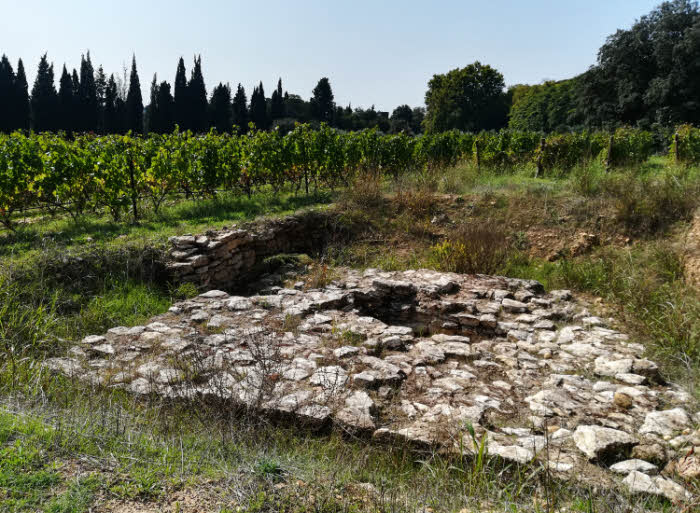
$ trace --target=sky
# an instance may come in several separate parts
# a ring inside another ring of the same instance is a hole
[[[218,82],[244,85],[249,97],[253,87],[262,80],[268,98],[281,76],[284,89],[308,99],[319,78],[329,77],[338,105],[368,108],[374,104],[377,110],[390,111],[400,104],[423,105],[428,81],[434,75],[478,61],[495,67],[503,74],[507,85],[563,79],[579,74],[595,63],[598,49],[617,28],[627,28],[659,4],[660,0],[326,0],[247,1],[203,0],[124,0],[116,1],[75,0],[0,0],[0,50],[16,65],[17,58],[23,58],[31,88],[40,56],[46,51],[56,70],[57,83],[64,62],[70,70],[79,67],[80,56],[89,50],[94,67],[102,64],[107,74],[120,72],[135,53],[145,102],[154,72],[160,81],[173,82],[178,58],[183,55],[189,75],[194,55],[201,54],[208,94]]]

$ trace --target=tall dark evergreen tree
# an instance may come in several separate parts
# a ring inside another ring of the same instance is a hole
[[[64,64],[59,82],[57,110],[57,122],[56,129],[70,132],[74,129],[73,121],[74,107],[75,103],[73,91],[73,82]]]
[[[171,92],[171,85],[164,80],[158,87],[158,91],[156,100],[157,108],[156,110],[157,114],[155,122],[157,130],[156,131],[160,133],[171,133],[174,129],[175,122],[174,121],[175,112],[174,107],[174,101]]]
[[[89,52],[86,57],[81,56],[80,75],[80,81],[78,93],[78,99],[79,109],[78,113],[79,123],[79,129],[84,132],[97,131],[98,125],[98,106],[97,93],[94,74],[94,69],[92,65]]]
[[[118,90],[114,74],[110,75],[110,76],[105,89],[104,110],[104,132],[110,134],[119,132],[119,124],[117,116],[117,108]]]
[[[245,90],[239,82],[234,98],[232,108],[233,120],[233,124],[237,126],[239,130],[243,133],[247,131],[249,119],[249,115]]]
[[[14,129],[28,130],[30,125],[30,110],[28,86],[26,75],[22,59],[19,59],[16,73],[14,86],[15,96],[14,103],[15,101],[15,118]]]
[[[230,132],[232,127],[231,90],[228,84],[220,84],[213,89],[210,105],[210,124],[220,133]]]
[[[13,97],[15,77],[13,69],[7,56],[3,54],[0,60],[0,132],[10,132],[14,123],[14,106]]]
[[[184,131],[190,129],[191,125],[189,111],[189,103],[186,71],[183,58],[181,57],[178,63],[174,85],[175,118],[175,122],[179,125],[180,130]]]
[[[250,111],[250,119],[255,125],[257,129],[265,130],[268,126],[267,117],[267,108],[264,90],[262,82],[260,82],[259,86],[255,88],[251,96]]]
[[[189,83],[188,81],[187,90],[189,100],[191,120],[191,129],[198,134],[207,131],[208,127],[208,106],[207,95],[201,65],[201,56],[194,58],[194,65]]]
[[[144,128],[143,117],[143,105],[140,81],[138,75],[135,57],[133,55],[130,77],[129,88],[126,101],[126,129],[138,133],[142,133]]]
[[[151,84],[150,93],[150,100],[149,104],[146,108],[146,119],[145,124],[147,133],[153,132],[158,133],[158,109],[157,100],[159,87],[157,81],[157,74],[154,74]]]
[[[74,68],[71,75],[72,81],[73,104],[72,105],[71,115],[74,119],[70,122],[75,130],[80,130],[81,126],[80,113],[81,108],[80,101],[80,80],[77,72],[75,68]]]
[[[313,95],[310,101],[311,105],[311,110],[313,118],[321,122],[325,122],[331,124],[333,120],[333,115],[335,106],[334,101],[334,97],[330,83],[328,78],[324,77],[319,80],[317,85],[313,90]]]
[[[105,133],[104,113],[105,107],[105,97],[107,85],[107,78],[101,65],[100,65],[95,75],[95,85],[97,97],[98,111],[98,123],[97,127],[99,133]]]
[[[32,122],[34,130],[38,132],[53,130],[56,124],[55,119],[56,113],[57,95],[54,83],[54,74],[53,65],[48,63],[47,54],[45,54],[41,57],[36,78],[32,89],[31,100]]]
[[[284,97],[282,87],[281,77],[278,81],[277,89],[272,93],[270,105],[270,117],[272,121],[286,117],[285,116],[284,101]]]

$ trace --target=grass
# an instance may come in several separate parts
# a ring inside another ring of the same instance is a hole
[[[281,511],[290,512],[323,511],[376,511],[387,512],[422,511],[426,505],[437,511],[479,511],[486,504],[504,511],[531,511],[534,504],[543,509],[548,498],[575,511],[587,511],[588,504],[576,502],[591,494],[587,489],[548,484],[540,467],[508,465],[489,457],[487,444],[480,444],[479,461],[453,459],[430,453],[419,454],[401,447],[374,447],[361,440],[348,439],[340,433],[320,436],[259,422],[239,416],[215,414],[225,409],[195,405],[180,405],[157,402],[146,405],[122,396],[98,392],[91,400],[76,388],[50,388],[53,404],[65,401],[61,409],[15,402],[0,409],[0,445],[2,453],[0,477],[5,495],[0,495],[0,511],[82,511],[112,502],[158,502],[174,493],[187,491],[201,500],[217,499],[216,511]],[[603,493],[592,499],[594,511],[615,511],[627,499],[623,496]],[[645,506],[665,507],[661,501],[651,499],[639,502],[639,512]]]
[[[277,195],[266,192],[255,194],[252,198],[224,193],[212,199],[188,200],[173,198],[161,208],[158,214],[149,209],[146,202],[142,207],[143,214],[138,224],[116,223],[105,213],[99,212],[87,215],[75,221],[66,216],[44,216],[36,221],[19,225],[16,233],[0,230],[0,256],[6,259],[21,256],[25,257],[40,250],[47,240],[67,248],[97,245],[122,245],[133,243],[141,244],[165,241],[169,236],[203,232],[210,229],[217,229],[235,222],[248,221],[260,216],[284,215],[308,206],[329,204],[335,196],[325,190],[307,196],[282,193]]]
[[[419,454],[400,446],[378,447],[340,432],[312,433],[290,426],[263,423],[223,404],[177,403],[153,399],[141,401],[118,391],[89,388],[44,372],[42,358],[66,350],[66,340],[102,332],[116,325],[136,325],[167,309],[171,302],[197,294],[190,286],[169,287],[160,274],[165,241],[169,235],[200,232],[264,214],[281,214],[334,199],[330,194],[306,197],[260,195],[252,199],[224,196],[212,200],[171,202],[158,216],[148,211],[139,225],[118,225],[96,214],[77,222],[57,217],[22,226],[16,234],[0,233],[0,255],[5,261],[0,278],[0,511],[96,511],[110,503],[137,502],[164,507],[184,493],[211,511],[291,512],[408,511],[547,511],[547,504],[577,512],[672,511],[667,503],[552,482],[540,467],[507,465],[488,456],[488,446],[480,447],[480,459],[461,460],[433,453]],[[548,288],[570,288],[604,299],[628,330],[636,334],[671,377],[684,380],[695,392],[700,361],[700,296],[685,281],[673,240],[697,202],[700,170],[669,167],[664,159],[655,158],[641,167],[607,173],[597,164],[534,179],[534,169],[527,166],[505,171],[480,170],[466,164],[431,175],[415,174],[394,182],[362,179],[340,196],[337,207],[340,220],[366,229],[353,241],[330,249],[304,280],[307,288],[323,287],[334,280],[334,266],[377,267],[388,270],[427,267],[443,270],[490,272],[537,279]],[[602,247],[584,255],[551,261],[532,253],[531,225],[567,236],[578,230],[596,231],[604,241]],[[357,344],[356,333],[338,333],[343,344]],[[438,250],[461,244],[463,255]],[[632,245],[615,244],[616,238],[632,238]],[[284,255],[269,262],[271,267],[288,261]],[[285,319],[291,331],[299,320]]]

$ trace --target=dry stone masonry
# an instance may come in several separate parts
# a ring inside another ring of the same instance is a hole
[[[261,415],[298,422],[314,428],[335,426],[381,443],[396,443],[453,453],[475,451],[469,426],[473,427],[478,441],[485,437],[489,454],[517,464],[543,465],[563,478],[621,487],[632,493],[657,494],[679,502],[691,499],[683,480],[700,475],[700,463],[691,449],[700,444],[695,403],[687,392],[664,381],[655,363],[644,357],[644,347],[591,314],[566,291],[545,292],[538,282],[497,277],[457,275],[424,270],[395,272],[345,270],[336,281],[320,290],[274,289],[271,294],[242,297],[215,290],[177,304],[145,326],[112,328],[106,334],[87,337],[72,349],[70,356],[49,361],[50,368],[102,386],[123,388],[137,394],[154,394],[179,399],[221,398]],[[204,244],[194,240],[194,247],[207,249],[216,238]],[[212,247],[207,258],[224,261]],[[241,250],[240,262],[252,261]]]
[[[258,225],[250,225],[217,231],[211,231],[199,236],[187,235],[170,238],[172,248],[169,253],[171,261],[166,265],[175,282],[192,282],[202,290],[213,288],[236,289],[252,281],[259,275],[266,258],[283,253],[314,253],[323,247],[329,237],[338,233],[329,228],[333,220],[332,215],[320,210],[311,210],[304,213],[275,220],[270,220]]]

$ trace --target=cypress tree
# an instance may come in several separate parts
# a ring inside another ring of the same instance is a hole
[[[192,72],[191,78],[187,86],[189,100],[191,120],[191,127],[194,132],[205,132],[208,127],[208,105],[206,89],[203,77],[201,65],[201,56],[194,58],[194,66]]]
[[[250,114],[251,121],[255,124],[256,128],[263,130],[268,128],[267,117],[267,108],[264,90],[262,82],[260,82],[259,86],[255,88],[251,97]]]
[[[15,125],[13,128],[17,129],[28,130],[30,125],[30,111],[28,85],[25,71],[22,59],[18,59],[17,73],[16,73],[14,86],[15,94]]]
[[[14,124],[15,110],[13,99],[13,95],[15,78],[14,72],[7,56],[4,53],[0,59],[0,132],[7,132],[11,131]]]
[[[96,74],[95,75],[95,85],[97,97],[98,117],[98,123],[97,127],[99,133],[105,133],[105,121],[104,116],[105,112],[105,97],[107,85],[107,79],[102,66],[100,65]]]
[[[238,128],[241,133],[246,133],[249,119],[247,103],[247,99],[245,91],[241,84],[239,83],[234,97],[232,109],[233,119],[233,124],[237,125]]]
[[[174,85],[175,118],[175,122],[179,125],[180,129],[184,131],[190,129],[191,125],[189,115],[189,105],[187,85],[186,71],[183,58],[181,57],[178,63]]]
[[[160,133],[160,128],[158,122],[159,117],[157,100],[159,87],[157,81],[157,74],[154,74],[150,90],[150,102],[146,109],[146,131],[149,132]]]
[[[143,103],[139,77],[138,76],[135,57],[135,54],[132,59],[132,65],[128,92],[126,102],[126,129],[138,134],[142,133],[144,128],[143,121]]]
[[[280,77],[278,83],[277,88],[272,94],[271,99],[271,103],[270,114],[271,120],[280,119],[285,117],[284,98],[282,88],[282,82]]]
[[[231,92],[230,86],[220,83],[213,91],[210,104],[210,124],[215,127],[219,133],[229,132],[232,127]]]
[[[174,101],[171,92],[171,85],[164,80],[158,87],[157,102],[157,123],[160,133],[171,133],[174,129],[174,118],[175,114],[174,107]]]
[[[72,82],[72,86],[73,104],[71,114],[73,118],[72,123],[75,129],[80,130],[81,122],[79,118],[80,110],[80,102],[79,98],[80,92],[80,80],[77,72],[75,68],[73,68],[71,76]]]
[[[110,134],[117,133],[119,129],[117,119],[117,114],[116,105],[118,94],[116,81],[113,74],[111,74],[105,89],[104,108],[104,132]]]
[[[98,108],[97,93],[94,74],[94,69],[92,65],[89,52],[88,51],[87,57],[81,56],[80,75],[80,80],[78,96],[80,125],[80,130],[87,132],[97,130],[98,122]]]
[[[34,130],[38,132],[53,130],[56,124],[56,111],[57,95],[54,83],[54,74],[53,65],[48,63],[47,54],[45,54],[41,57],[36,78],[32,89],[31,100],[31,107],[33,126]]]
[[[70,132],[74,129],[73,120],[73,111],[75,103],[73,91],[73,82],[64,64],[59,82],[59,87],[57,105],[57,129]]]

